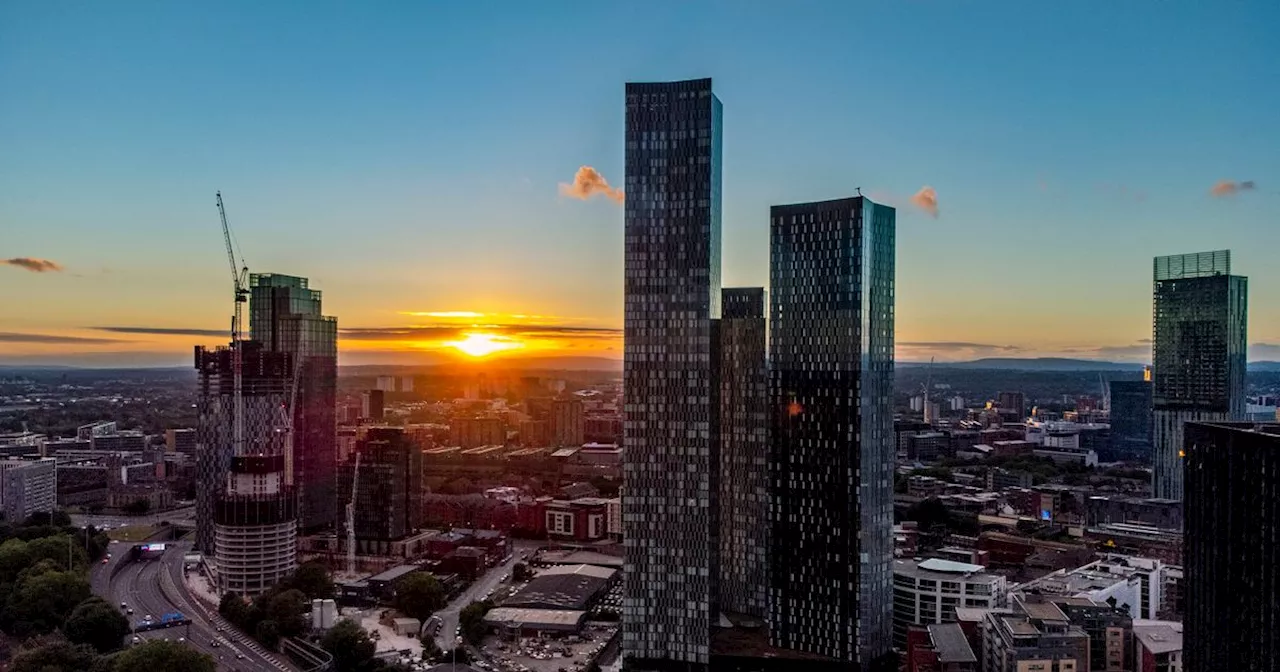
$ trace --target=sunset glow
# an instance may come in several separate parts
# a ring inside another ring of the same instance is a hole
[[[512,340],[486,333],[467,333],[461,340],[446,342],[444,344],[470,356],[480,358],[497,352],[520,348],[524,345]]]

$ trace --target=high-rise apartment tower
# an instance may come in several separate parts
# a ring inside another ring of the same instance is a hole
[[[842,661],[860,661],[863,670],[875,668],[891,648],[893,481],[895,439],[893,422],[895,210],[860,197],[771,208],[770,309],[770,381],[772,433],[769,461],[770,495],[770,637],[775,646],[814,653]]]
[[[1231,275],[1230,251],[1222,251],[1155,257],[1153,278],[1154,312],[1153,358],[1153,493],[1156,498],[1183,499],[1183,425],[1188,422],[1209,422],[1242,419],[1245,409],[1246,332],[1247,324],[1247,277]]]
[[[719,448],[718,320],[720,316],[721,144],[721,104],[712,91],[711,79],[625,85],[624,435],[625,439],[623,516],[625,560],[623,635],[624,664],[633,669],[704,670],[710,663],[710,630],[717,619]]]

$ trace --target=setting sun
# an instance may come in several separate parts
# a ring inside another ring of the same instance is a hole
[[[486,333],[468,333],[462,340],[446,342],[446,345],[474,357],[483,357],[498,352],[523,347],[521,343],[502,337]]]

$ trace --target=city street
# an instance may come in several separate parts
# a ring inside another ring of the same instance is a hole
[[[485,594],[499,585],[503,576],[509,574],[524,553],[535,548],[540,542],[517,542],[512,545],[512,557],[505,563],[495,566],[483,575],[457,598],[449,603],[445,608],[435,613],[442,621],[441,627],[435,638],[437,645],[443,650],[452,649],[455,645],[455,631],[459,623],[459,617],[461,610],[471,603],[482,599]]]
[[[194,526],[194,506],[187,506],[167,511],[138,516],[131,516],[120,514],[72,514],[70,517],[74,525],[81,527],[92,525],[99,528],[118,528],[122,526],[141,525],[155,525],[163,521],[178,525],[189,526]]]
[[[227,626],[221,619],[190,596],[183,581],[183,557],[191,545],[184,543],[170,544],[160,559],[130,563],[128,556],[132,544],[113,543],[110,550],[112,557],[108,565],[96,565],[91,573],[91,584],[94,591],[118,609],[123,602],[133,609],[134,614],[126,616],[132,625],[149,615],[158,620],[165,614],[178,611],[191,620],[191,625],[138,633],[140,639],[185,639],[186,644],[216,659],[219,670],[246,672],[282,672],[294,669],[261,651],[261,647],[244,635]],[[215,639],[223,642],[218,646],[212,646]]]

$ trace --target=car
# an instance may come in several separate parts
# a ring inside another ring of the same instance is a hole
[[[134,636],[131,640],[133,644],[137,644],[141,643],[141,638],[138,636]]]
[[[211,647],[216,648],[221,646],[219,645],[221,645],[219,641],[215,639],[216,640],[211,640]]]
[[[134,614],[134,610],[131,608],[126,608],[126,614],[128,615],[132,615]]]
[[[146,614],[143,620],[148,622],[153,621],[153,619],[152,615],[148,614]]]
[[[121,602],[120,605],[121,609],[126,609],[128,606],[126,602]]]
[[[245,658],[244,654],[239,652],[238,651],[235,655],[235,656],[237,660],[244,660]]]
[[[110,559],[109,557],[105,557],[101,560],[101,564],[105,565],[110,563]]]
[[[176,640],[180,643],[184,643],[185,641],[185,637],[181,637],[181,636]]]

